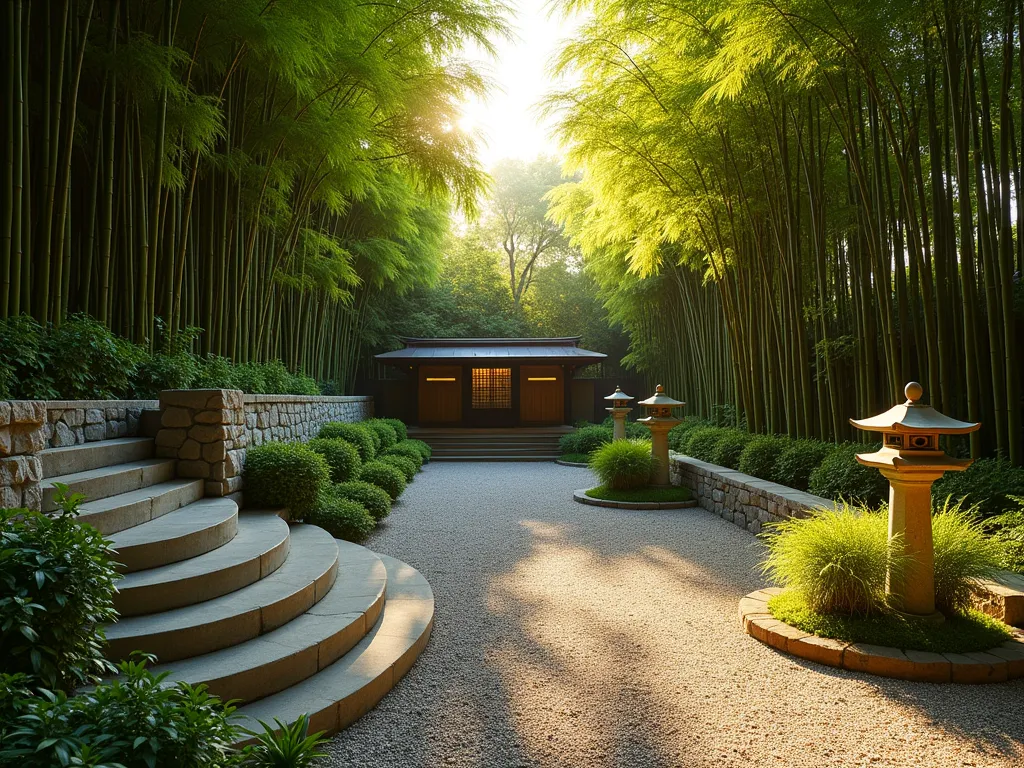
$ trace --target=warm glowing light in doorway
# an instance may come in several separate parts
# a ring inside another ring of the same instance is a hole
[[[528,381],[557,381],[557,377],[528,377]]]
[[[455,382],[457,378],[453,377],[427,377],[426,380],[428,382]]]

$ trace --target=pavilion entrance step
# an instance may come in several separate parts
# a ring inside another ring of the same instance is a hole
[[[440,461],[551,461],[559,456],[558,444],[561,437],[572,430],[568,427],[533,427],[497,429],[447,428],[409,428],[410,437],[426,441],[432,450],[432,459]]]

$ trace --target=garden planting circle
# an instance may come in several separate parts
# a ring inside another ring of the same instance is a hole
[[[672,509],[688,508],[697,506],[697,501],[693,499],[682,501],[654,502],[638,502],[605,500],[587,496],[587,489],[579,489],[574,491],[573,497],[576,502],[589,505],[602,507],[639,510]]]
[[[825,665],[887,677],[924,682],[947,683],[993,683],[1024,677],[1024,640],[1015,638],[985,652],[959,653],[936,653],[849,642],[815,636],[773,618],[766,603],[783,590],[771,588],[748,593],[738,604],[741,624],[746,632],[758,640],[782,652]]]
[[[560,459],[556,459],[555,463],[559,465],[573,467],[584,468],[588,468],[589,464],[580,462],[576,462],[566,461]]]

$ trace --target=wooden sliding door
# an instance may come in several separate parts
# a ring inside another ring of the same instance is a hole
[[[462,366],[420,366],[418,376],[418,423],[423,424],[449,424],[455,427],[462,422]]]
[[[553,425],[562,424],[564,420],[564,372],[561,366],[523,365],[520,369],[520,423],[527,425]]]

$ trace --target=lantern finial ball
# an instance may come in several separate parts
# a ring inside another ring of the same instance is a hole
[[[659,384],[656,387],[656,393],[660,394],[664,393],[664,389],[663,385]]]
[[[908,399],[908,402],[917,402],[923,395],[923,388],[921,384],[912,380],[905,386],[905,394]]]

